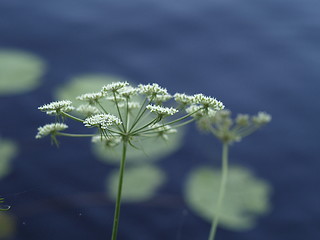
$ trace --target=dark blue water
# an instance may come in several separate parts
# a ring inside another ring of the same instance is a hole
[[[272,114],[273,120],[271,124],[232,148],[231,159],[253,169],[257,175],[271,182],[274,189],[272,197],[273,210],[270,214],[260,219],[255,229],[241,233],[218,229],[218,239],[261,240],[283,240],[320,239],[319,143],[320,37],[320,2],[315,0],[249,1],[222,0],[212,1],[133,1],[73,0],[39,1],[0,0],[0,46],[27,50],[39,55],[47,61],[49,68],[40,87],[31,92],[14,96],[0,97],[0,132],[3,137],[17,140],[21,151],[13,164],[13,172],[0,182],[0,193],[6,193],[13,204],[12,212],[17,217],[18,227],[14,240],[108,239],[111,232],[113,205],[103,195],[105,176],[112,168],[93,159],[92,153],[86,150],[89,142],[80,140],[75,144],[73,140],[64,139],[61,149],[52,148],[47,141],[35,141],[34,136],[37,127],[47,121],[46,116],[36,110],[37,105],[53,100],[53,90],[74,75],[90,72],[99,72],[116,75],[141,83],[156,82],[168,88],[170,92],[204,93],[221,99],[227,107],[235,112],[255,113],[261,109]],[[146,203],[123,205],[119,239],[131,240],[170,239],[206,239],[210,225],[188,210],[182,196],[182,188],[185,176],[198,163],[210,163],[212,156],[219,156],[207,138],[190,129],[183,148],[158,164],[168,172],[170,184],[163,187],[156,198]]]

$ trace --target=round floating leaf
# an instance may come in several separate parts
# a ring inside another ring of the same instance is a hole
[[[15,218],[11,215],[7,213],[1,212],[0,215],[0,239],[11,239],[16,231],[16,222]]]
[[[127,152],[127,164],[145,162],[158,160],[165,157],[169,155],[181,147],[182,143],[183,135],[183,128],[179,128],[177,133],[173,134],[170,134],[168,140],[164,140],[163,138],[159,137],[140,139],[132,143],[138,148],[135,148],[129,146]],[[118,165],[121,158],[122,150],[121,144],[117,146],[112,148],[106,147],[101,143],[93,143],[93,151],[99,159],[105,162],[110,164],[114,164]]]
[[[5,140],[4,140],[0,138],[0,178],[1,178],[7,175],[10,171],[10,162],[17,152],[17,145],[11,141]]]
[[[220,212],[220,225],[228,229],[235,230],[246,230],[254,227],[257,217],[260,215],[266,214],[270,208],[269,200],[271,191],[271,187],[266,181],[256,178],[247,168],[236,166],[234,166],[229,168],[229,175],[224,200]],[[220,170],[201,167],[192,171],[188,179],[185,191],[185,195],[186,201],[191,209],[195,211],[198,215],[211,222],[216,211],[215,206],[217,202],[221,176]]]
[[[134,167],[128,168],[125,170],[123,186],[122,193],[122,201],[129,202],[134,202],[145,201],[153,197],[157,190],[165,181],[166,177],[164,172],[160,169],[155,166],[147,165],[141,165]],[[116,199],[118,186],[118,170],[116,170],[108,177],[107,182],[107,188],[108,196],[114,200]]]
[[[5,95],[19,93],[31,90],[37,87],[40,83],[40,79],[44,72],[46,67],[44,61],[36,55],[26,52],[18,50],[0,49],[0,95]]]

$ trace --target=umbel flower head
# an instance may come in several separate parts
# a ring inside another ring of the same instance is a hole
[[[38,109],[44,112],[45,112],[50,115],[58,115],[62,112],[69,112],[75,109],[73,108],[75,107],[71,106],[72,102],[68,100],[61,100],[63,101],[58,101],[52,102],[48,104],[46,104],[42,106],[38,107]]]
[[[221,141],[225,143],[229,143],[230,144],[234,142],[241,141],[241,139],[251,134],[264,125],[271,121],[271,115],[264,112],[258,112],[258,114],[253,116],[249,116],[248,114],[238,114],[235,119],[231,119],[231,112],[228,110],[222,110],[211,116],[204,117],[198,118],[198,127],[204,131],[211,132],[215,136]]]
[[[40,110],[52,115],[62,116],[62,120],[70,119],[81,122],[86,127],[98,130],[90,134],[79,134],[62,132],[68,127],[63,123],[59,122],[46,125],[40,128],[36,138],[42,138],[43,136],[52,135],[56,141],[56,136],[82,137],[94,137],[96,143],[98,138],[108,146],[113,146],[120,141],[130,143],[133,139],[141,137],[161,137],[166,140],[170,134],[176,133],[176,128],[191,122],[202,118],[211,117],[218,111],[224,108],[223,104],[215,98],[209,97],[202,94],[189,95],[178,93],[172,95],[168,93],[167,89],[162,87],[155,83],[151,84],[140,84],[136,87],[132,86],[127,82],[114,82],[103,86],[99,92],[85,93],[77,97],[77,99],[86,102],[74,108],[70,100],[65,100],[53,102],[39,107]],[[81,114],[82,118],[75,116],[73,112]],[[171,101],[172,97],[175,101]]]
[[[65,124],[61,123],[50,123],[52,124],[47,124],[38,128],[38,132],[36,136],[37,139],[42,138],[45,136],[52,134],[56,134],[56,133],[64,130],[68,128],[69,127]]]
[[[114,125],[120,125],[122,122],[115,116],[110,114],[106,114],[102,113],[104,114],[97,114],[87,118],[83,122],[86,127],[97,127],[102,129],[106,129],[111,126]]]

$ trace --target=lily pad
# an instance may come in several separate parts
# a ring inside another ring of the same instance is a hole
[[[1,212],[0,215],[0,239],[11,239],[16,231],[16,221],[14,217],[8,213]]]
[[[235,230],[247,230],[254,227],[259,216],[264,215],[270,210],[270,201],[271,187],[269,183],[254,176],[250,170],[243,167],[235,166],[230,166],[229,171],[228,180],[224,200],[220,212],[220,220],[219,224],[226,229]],[[193,211],[206,220],[211,222],[216,210],[215,206],[217,202],[221,176],[220,169],[213,169],[206,167],[202,167],[194,170],[190,175],[186,184],[185,195],[186,202]]]
[[[155,161],[165,157],[171,154],[176,151],[181,147],[184,133],[184,128],[179,128],[177,133],[173,134],[170,134],[168,140],[158,137],[142,139],[138,139],[132,143],[138,148],[135,148],[129,146],[127,152],[127,163],[129,164],[146,162]],[[120,160],[122,152],[122,148],[121,144],[115,147],[111,148],[107,148],[104,144],[100,143],[94,143],[92,147],[94,153],[100,160],[109,164],[114,164],[119,165]]]
[[[46,67],[45,62],[39,57],[31,53],[19,50],[0,49],[0,95],[6,95],[20,93],[28,91],[33,89],[37,87],[40,83],[41,78],[45,71]]]
[[[0,138],[0,178],[1,178],[7,175],[10,171],[10,163],[13,158],[16,154],[18,149],[16,144],[13,142],[8,140],[4,140]]]
[[[141,166],[130,167],[125,170],[123,186],[122,193],[122,201],[127,202],[135,202],[144,201],[148,200],[153,197],[160,186],[165,183],[166,176],[164,172],[156,166],[146,165],[139,165]],[[118,170],[116,170],[108,177],[107,182],[107,188],[108,196],[114,200],[116,199],[118,186]]]

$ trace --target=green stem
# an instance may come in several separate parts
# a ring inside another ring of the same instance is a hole
[[[61,114],[66,117],[70,118],[76,121],[82,122],[85,121],[81,119],[71,115],[67,113],[62,111]]]
[[[118,189],[116,202],[114,218],[113,225],[112,235],[111,239],[114,240],[118,239],[117,238],[117,236],[119,221],[120,213],[121,197],[122,191],[123,179],[125,166],[127,147],[127,140],[124,140],[123,143],[122,157],[120,165],[119,174],[118,185]]]
[[[213,219],[209,237],[208,240],[214,240],[218,224],[220,215],[220,212],[225,193],[227,181],[228,171],[228,143],[224,142],[223,144],[222,153],[222,174],[218,196],[218,202],[217,200],[216,210]]]
[[[148,103],[147,105],[146,103],[146,105],[145,104],[147,100],[147,99],[146,97],[135,119],[129,131],[130,132],[132,131],[141,118],[145,113],[147,109],[145,108],[147,107],[144,107],[150,104],[151,104],[151,103],[154,98],[155,97],[151,97],[151,98]],[[142,112],[143,107],[144,109]]]
[[[118,102],[115,92],[113,92],[113,95],[116,107],[119,117],[121,121],[121,124],[123,128],[123,131],[126,132],[126,128],[124,124],[122,116],[118,105]]]
[[[69,133],[57,132],[56,135],[70,137],[93,137],[98,135],[96,134],[75,134]]]

